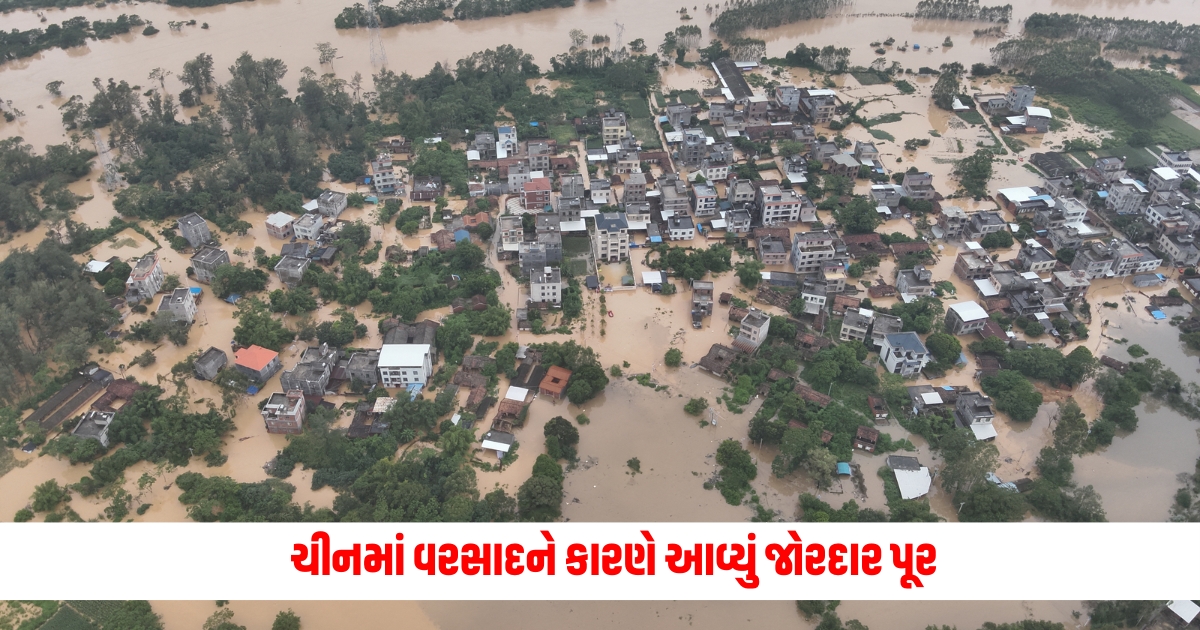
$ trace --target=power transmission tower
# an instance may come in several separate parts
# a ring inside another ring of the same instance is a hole
[[[386,52],[383,45],[381,37],[378,17],[376,9],[378,0],[369,0],[367,8],[367,17],[369,33],[369,46],[372,66],[379,69],[385,69],[387,64]]]
[[[622,49],[624,25],[614,21],[614,23],[616,30],[616,42],[614,47],[612,48],[613,54],[617,61],[623,60],[624,54]]]

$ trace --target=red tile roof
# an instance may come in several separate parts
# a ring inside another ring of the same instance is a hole
[[[278,353],[269,349],[255,345],[254,345],[235,351],[235,364],[256,371],[260,371],[267,366],[270,362],[278,357]]]

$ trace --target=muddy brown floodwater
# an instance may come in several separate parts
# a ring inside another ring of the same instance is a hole
[[[701,416],[716,423],[704,427],[681,410],[690,397],[704,397],[714,404],[726,384],[695,367],[711,344],[730,340],[723,307],[698,330],[691,329],[687,288],[683,287],[671,298],[639,289],[607,293],[602,311],[599,294],[586,294],[583,321],[570,336],[511,332],[503,339],[527,343],[574,339],[596,348],[605,366],[620,365],[625,374],[649,373],[662,392],[621,378],[583,407],[536,400],[517,439],[523,442],[518,462],[502,471],[478,474],[481,492],[499,485],[514,494],[543,450],[541,427],[553,416],[589,415],[591,423],[580,427],[580,465],[565,476],[564,519],[588,521],[739,521],[750,517],[748,508],[727,505],[718,492],[702,487],[715,471],[714,452],[722,439],[736,439],[749,447],[760,468],[753,486],[765,506],[793,520],[798,493],[817,491],[803,474],[779,480],[769,474],[775,449],[747,443],[747,424],[762,401],[755,399],[741,415],[717,408]],[[58,108],[65,100],[52,98],[42,86],[61,79],[65,94],[90,95],[93,77],[143,84],[156,66],[178,73],[184,62],[204,52],[213,54],[219,82],[240,52],[281,58],[291,69],[284,83],[294,91],[303,67],[317,67],[316,42],[330,42],[340,51],[329,70],[342,78],[373,73],[366,30],[336,30],[332,19],[347,1],[259,0],[197,9],[142,2],[44,11],[50,23],[82,15],[93,21],[135,12],[163,29],[153,37],[131,34],[0,65],[2,96],[25,114],[13,123],[0,122],[0,136],[21,136],[36,147],[64,141]],[[729,626],[803,627],[791,602],[576,603],[232,602],[239,623],[262,629],[283,609],[295,609],[309,630],[354,627],[457,628],[483,624],[497,628],[577,628]],[[666,32],[681,24],[706,25],[712,18],[694,10],[696,22],[680,22],[676,3],[632,0],[584,1],[573,7],[486,20],[402,26],[381,31],[391,70],[422,76],[435,62],[452,62],[472,52],[509,43],[532,54],[541,66],[569,46],[568,30],[616,36],[616,22],[624,25],[623,42],[643,38],[653,50]],[[1139,406],[1140,427],[1102,451],[1076,460],[1076,480],[1099,490],[1110,521],[1163,521],[1180,472],[1190,470],[1200,450],[1199,424],[1151,402]],[[888,38],[922,46],[921,51],[888,50],[885,57],[909,67],[985,61],[998,39],[972,36],[978,22],[918,21],[893,15],[914,10],[917,1],[858,0],[834,16],[746,34],[767,40],[767,56],[781,56],[797,44],[849,46],[854,65],[874,61],[870,43]],[[889,85],[862,86],[850,75],[835,78],[844,99],[868,99],[863,115],[902,114],[901,120],[876,126],[897,140],[875,140],[886,164],[899,171],[912,166],[934,173],[941,187],[952,188],[951,163],[994,139],[930,105],[931,79],[909,78],[918,91],[904,96]],[[211,469],[196,460],[183,469],[141,463],[127,470],[125,488],[149,510],[135,520],[180,521],[188,518],[173,479],[185,469],[252,482],[267,478],[262,466],[286,445],[286,437],[266,434],[251,397],[237,405],[234,431],[226,441],[227,464]],[[1081,602],[878,603],[845,602],[839,613],[877,628],[920,629],[930,622],[972,629],[985,622],[1040,618],[1078,627],[1071,613],[1082,608]],[[1137,294],[1134,313],[1097,308],[1089,349],[1127,360],[1126,347],[1101,338],[1099,320],[1109,319],[1108,335],[1140,344],[1189,382],[1197,379],[1196,355],[1178,344],[1176,330],[1145,316],[1145,297]],[[1195,13],[1199,0],[1146,1],[1140,0],[1016,0],[1010,36],[1033,11],[1072,12],[1167,21]],[[188,346],[156,345],[157,364],[124,373],[151,382],[188,354],[211,346],[229,348],[234,308],[206,293]],[[1047,392],[1048,402],[1032,423],[1018,424],[1001,417],[996,424],[1004,479],[1025,476],[1050,435],[1050,419],[1062,392]],[[50,478],[73,484],[88,467],[17,452],[18,466],[0,478],[0,518],[8,518],[27,503],[34,486]],[[884,508],[879,456],[856,452],[852,461],[862,469],[867,493],[820,494],[835,506],[852,497],[865,507]],[[99,227],[117,215],[94,170],[89,179],[71,184],[72,191],[92,198],[75,211],[75,219]],[[234,260],[250,264],[255,245],[272,251],[282,244],[266,237],[260,208],[244,217],[255,226],[245,237],[222,236]],[[213,602],[155,602],[168,628],[195,628],[214,611]],[[154,248],[145,238],[129,230],[89,254],[130,260]],[[664,90],[712,86],[711,71],[673,66],[663,72]],[[1034,184],[1038,179],[1017,160],[996,162],[992,188]],[[311,490],[311,470],[292,475],[298,502],[330,507],[333,490]],[[951,279],[961,300],[975,294],[950,274],[956,250],[949,244],[939,250],[934,277]],[[391,227],[375,227],[373,237],[411,249],[429,244],[429,232],[403,238]],[[1073,123],[1033,141],[1036,148],[1097,134]],[[118,353],[97,359],[114,371],[151,346],[126,341]],[[220,398],[213,385],[190,380],[188,396],[195,411]],[[4,29],[45,27],[34,12],[18,11],[0,16]],[[103,519],[104,501],[74,497],[70,505],[85,519]],[[0,257],[19,246],[35,246],[46,234],[41,227],[0,244]],[[922,461],[939,465],[925,442],[892,423],[887,433],[912,440]],[[159,250],[166,272],[183,276],[188,258],[171,250]],[[1101,408],[1088,383],[1072,393],[1091,419]],[[955,509],[936,483],[929,499],[939,515],[955,521]],[[514,309],[523,303],[517,283],[505,273],[500,299]],[[1093,305],[1124,293],[1122,284],[1110,282],[1093,285]],[[717,290],[749,298],[730,273],[714,278]],[[672,346],[684,352],[683,367],[666,368],[661,357]],[[379,334],[364,304],[358,313],[371,332],[364,345],[379,345]],[[605,265],[598,271],[611,284],[629,272],[624,265]],[[913,224],[898,217],[879,230],[915,235]],[[931,145],[914,154],[900,148],[907,138],[931,138]],[[972,90],[1002,91],[1004,78],[972,82]],[[789,70],[781,78],[801,84],[812,81],[807,70]],[[973,361],[943,382],[971,382]],[[168,30],[166,22],[192,19],[210,26]],[[298,343],[280,353],[290,367],[303,346]],[[873,139],[858,126],[844,132],[851,141]],[[630,264],[634,277],[646,269],[639,249]],[[966,210],[991,209],[991,204],[959,200]],[[632,475],[626,463],[633,456],[641,461],[641,474]],[[344,218],[370,218],[370,210],[350,210]],[[165,88],[176,94],[183,85],[171,75]],[[328,319],[335,305],[324,305],[314,316]],[[263,390],[278,389],[278,375]],[[436,320],[445,309],[424,314]],[[878,273],[893,273],[888,261]],[[940,47],[947,36],[955,47]]]

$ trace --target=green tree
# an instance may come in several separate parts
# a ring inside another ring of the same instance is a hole
[[[1004,489],[991,483],[984,483],[976,486],[969,492],[956,497],[956,501],[961,501],[962,505],[958,515],[961,522],[1012,522],[1022,520],[1028,508],[1025,502],[1017,492]]]
[[[671,348],[665,353],[664,362],[668,367],[679,367],[682,360],[682,352],[676,348]]]
[[[249,299],[239,308],[237,317],[239,323],[234,329],[234,341],[243,346],[256,345],[278,351],[295,338],[294,333],[286,328],[280,321],[271,316],[266,307],[262,302],[256,299]]]
[[[946,435],[939,444],[945,463],[940,474],[942,486],[947,492],[956,495],[969,493],[976,485],[986,483],[986,474],[995,470],[999,459],[998,449],[991,443],[975,440],[966,430],[959,430]]]
[[[1002,230],[993,232],[984,236],[980,243],[985,249],[1008,249],[1012,247],[1014,243],[1013,235],[1007,230]]]
[[[856,196],[847,206],[836,212],[838,223],[849,234],[865,234],[872,233],[879,224],[881,220],[874,204],[865,197]]]
[[[561,482],[557,482],[553,479],[545,476],[533,475],[519,487],[517,498],[518,508],[523,520],[529,521],[544,522],[553,520],[561,514],[562,489]]]
[[[1033,419],[1043,399],[1042,394],[1033,388],[1032,384],[1019,373],[1012,370],[1001,370],[996,375],[984,377],[981,382],[984,391],[996,401],[996,409],[1008,413],[1013,420],[1025,422]]]
[[[1088,424],[1080,407],[1073,399],[1068,399],[1059,405],[1057,422],[1054,429],[1054,447],[1067,453],[1076,454],[1083,452],[1084,443],[1088,436],[1089,430]]]
[[[745,495],[750,489],[749,482],[757,477],[757,469],[748,451],[744,449],[738,441],[727,438],[717,449],[716,458],[717,464],[722,467],[719,474],[720,480],[715,484],[729,505],[740,505]]]
[[[953,365],[958,359],[962,350],[961,344],[958,339],[954,336],[944,332],[937,332],[929,335],[925,341],[927,347],[938,362],[944,365]]]
[[[698,416],[710,406],[706,398],[693,398],[685,405],[684,409],[689,415]]]
[[[762,280],[761,271],[766,267],[760,262],[752,259],[741,262],[736,265],[736,270],[739,281],[741,285],[749,289],[755,289]]]
[[[272,625],[271,630],[300,630],[301,626],[301,618],[290,609],[278,613]]]
[[[66,487],[59,486],[56,480],[52,479],[36,486],[32,498],[32,509],[36,512],[49,512],[54,510],[62,503],[69,502],[71,498],[69,491]]]

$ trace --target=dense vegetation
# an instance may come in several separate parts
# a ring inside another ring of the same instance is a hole
[[[79,367],[88,360],[90,348],[117,319],[117,313],[108,306],[102,292],[82,275],[81,267],[62,246],[48,238],[32,251],[21,249],[14,251],[0,265],[0,401],[11,403],[35,388],[61,386],[51,381],[53,374],[46,368],[52,360],[68,368]]]
[[[843,4],[845,0],[734,0],[727,3],[728,8],[723,9],[709,26],[717,36],[723,38],[732,38],[749,29],[763,29],[809,19],[816,19],[826,17],[830,10]]]
[[[32,146],[25,144],[20,136],[0,139],[0,220],[7,231],[31,230],[46,218],[56,223],[66,218],[67,213],[75,209],[81,199],[66,188],[68,184],[90,173],[90,162],[97,154],[72,145],[63,144],[48,146],[42,155],[35,154]]]
[[[565,7],[574,6],[576,0],[461,0],[454,9],[453,14],[456,19],[464,19],[468,20],[530,12],[548,8]]]
[[[90,22],[84,17],[80,16],[66,20],[59,24],[50,24],[44,29],[36,28],[25,31],[12,30],[8,31],[0,30],[0,60],[5,61],[33,56],[39,52],[54,48],[67,49],[85,45],[88,39],[102,40],[125,34],[146,23],[136,15],[121,14],[117,19]]]
[[[1175,22],[1165,22],[1069,14],[1054,14],[1034,13],[1025,20],[1025,32],[1031,36],[1055,39],[1078,38],[1095,39],[1105,43],[1107,48],[1136,50],[1140,47],[1169,50],[1184,53],[1183,63],[1194,83],[1200,80],[1200,57],[1200,26]]]
[[[377,5],[376,11],[379,27],[389,27],[409,23],[422,23],[443,20],[445,10],[454,4],[448,0],[401,0],[396,6],[384,5]],[[341,29],[369,26],[369,16],[365,6],[359,2],[344,9],[335,19],[335,27]]]
[[[982,21],[1008,23],[1012,15],[1012,8],[1011,4],[995,6],[984,6],[979,4],[979,0],[921,0],[917,6],[915,17],[926,19],[941,19],[971,21]]]

